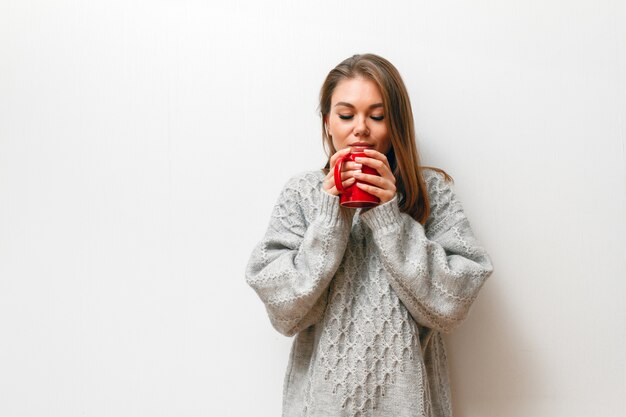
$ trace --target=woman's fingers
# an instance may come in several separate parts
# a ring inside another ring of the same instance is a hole
[[[340,175],[341,175],[342,180],[344,180],[351,177],[357,172],[361,172],[362,166],[362,164],[358,164],[353,162],[344,162]],[[334,170],[331,170],[328,175],[330,176],[334,176]]]
[[[344,171],[359,170],[361,170],[363,164],[354,162],[352,161],[345,161],[342,167]]]
[[[358,181],[356,185],[360,188],[369,193],[376,196],[384,203],[391,200],[395,195],[397,190],[395,185],[396,181],[390,167],[386,156],[380,152],[370,149],[366,149],[365,152],[368,157],[356,158],[356,161],[374,169],[380,174],[380,176],[361,173],[354,173]]]
[[[342,180],[343,181],[344,181],[350,178],[354,177],[354,174],[360,172],[359,170],[351,170],[349,171],[342,171],[340,175]],[[334,181],[334,173],[331,175],[330,175]]]
[[[342,181],[342,185],[344,189],[352,185],[356,182],[356,179],[353,177],[351,177],[344,181]],[[335,185],[335,189],[337,189],[336,186]],[[339,194],[338,190],[337,190],[338,194]]]
[[[351,149],[349,148],[345,148],[333,154],[330,160],[330,170],[324,180],[323,188],[331,194],[336,195],[340,194],[336,187],[334,176],[334,168],[337,162],[346,155],[350,153]],[[362,164],[351,161],[344,161],[340,175],[342,180],[342,184],[344,188],[351,186],[355,183],[354,174],[361,171]]]
[[[386,157],[382,154],[372,150],[379,155],[370,155],[370,157],[359,157],[355,158],[357,162],[375,169],[380,175],[389,178],[394,177]]]
[[[386,155],[380,152],[373,149],[366,148],[364,151],[365,154],[372,158],[380,160],[389,166],[388,161]]]
[[[396,192],[395,179],[385,155],[377,151],[370,149],[365,149],[366,157],[356,158],[356,161],[345,161],[342,166],[340,177],[344,188],[348,187],[356,183],[361,188],[373,195],[378,197],[384,202],[391,200]],[[326,191],[333,195],[339,195],[340,193],[337,189],[334,177],[334,167],[339,160],[352,151],[348,148],[345,148],[333,154],[330,160],[330,170],[325,179],[323,186]],[[362,174],[362,169],[364,165],[375,169],[380,175]]]
[[[395,188],[392,192],[392,190],[380,188],[366,183],[358,182],[357,181],[356,186],[362,189],[368,193],[373,195],[377,197],[381,200],[381,204],[392,200],[395,195]]]
[[[350,148],[345,148],[341,150],[336,152],[331,157],[329,162],[331,171],[333,170],[335,165],[339,159],[350,153]]]
[[[333,175],[328,176],[324,179],[323,186],[324,189],[331,194],[336,196],[340,194],[340,193],[337,189]],[[353,176],[345,180],[342,180],[342,184],[344,188],[348,187],[354,184],[356,180]]]
[[[388,179],[381,176],[369,174],[361,173],[355,173],[356,179],[360,182],[364,182],[382,188],[391,188],[390,185],[392,185]]]

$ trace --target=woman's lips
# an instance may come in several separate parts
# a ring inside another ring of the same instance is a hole
[[[349,146],[351,150],[351,153],[361,153],[365,151],[363,150],[369,149],[373,150],[375,146],[371,145],[360,145],[354,144]]]

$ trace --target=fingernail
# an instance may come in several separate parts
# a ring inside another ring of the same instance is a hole
[[[355,168],[360,169],[362,168],[362,164],[355,164]]]

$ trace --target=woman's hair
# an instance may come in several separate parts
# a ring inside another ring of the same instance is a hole
[[[413,114],[406,88],[397,69],[388,60],[373,54],[353,55],[340,63],[328,74],[321,88],[319,110],[322,117],[322,134],[325,149],[329,157],[323,172],[328,173],[330,168],[330,156],[336,152],[330,136],[324,126],[326,117],[330,112],[332,95],[336,87],[342,80],[362,77],[373,81],[378,87],[382,96],[384,114],[391,146],[390,152],[386,155],[395,178],[400,210],[408,214],[422,224],[426,222],[430,213],[430,203],[422,171],[427,168],[442,173],[447,181],[454,181],[443,169],[419,165],[420,161],[415,139]]]

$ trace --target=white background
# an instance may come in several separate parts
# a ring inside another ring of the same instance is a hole
[[[626,84],[626,2],[613,0],[278,2],[274,1],[86,1],[0,0],[0,414],[4,416],[280,416],[283,377],[292,341],[273,330],[257,295],[245,284],[244,269],[252,248],[262,237],[283,182],[299,171],[318,168],[325,163],[316,101],[323,78],[332,67],[353,53],[372,52],[388,58],[401,71],[411,96],[423,162],[449,171],[476,235],[492,256],[495,269],[463,327],[447,336],[456,416],[584,417],[623,415],[626,367],[626,188],[625,153]]]

